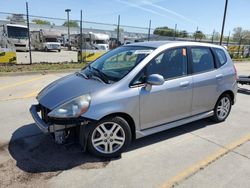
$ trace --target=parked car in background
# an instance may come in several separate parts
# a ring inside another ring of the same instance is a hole
[[[125,45],[108,52],[80,71],[60,79],[47,86],[37,96],[38,104],[31,106],[30,111],[38,127],[45,133],[53,134],[57,143],[63,143],[72,130],[76,130],[81,145],[95,155],[103,157],[114,157],[121,154],[130,144],[133,140],[201,119],[210,117],[216,122],[223,122],[228,116],[232,106],[235,102],[237,90],[236,73],[233,63],[227,51],[222,47],[216,45],[187,42],[147,42]]]

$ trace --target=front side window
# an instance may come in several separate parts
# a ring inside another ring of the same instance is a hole
[[[147,67],[147,75],[155,74],[159,74],[163,76],[165,79],[169,79],[182,76],[187,75],[187,57],[186,48],[174,48],[176,49],[171,49],[167,50],[159,55],[157,57],[150,61]]]
[[[187,75],[187,52],[186,48],[173,48],[175,49],[171,49],[164,51],[166,52],[161,53],[150,61],[147,65],[135,78],[132,85],[139,85],[145,83],[145,78],[150,75],[153,74],[157,74],[161,75],[166,79],[170,79],[179,77]]]
[[[105,54],[98,59],[92,63],[86,68],[82,72],[87,75],[91,75],[93,74],[96,76],[105,77],[106,82],[114,82],[118,81],[124,77],[126,75],[137,65],[149,54],[155,49],[151,48],[139,46],[124,46],[115,49]]]
[[[201,47],[193,47],[195,48],[191,48],[192,61],[192,65],[193,73],[205,72],[206,71],[213,70],[215,68],[214,63],[214,59],[211,50],[209,48]]]

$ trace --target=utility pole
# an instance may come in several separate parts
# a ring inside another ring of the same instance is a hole
[[[32,64],[32,60],[31,47],[30,32],[29,17],[29,11],[28,2],[26,2],[26,10],[27,22],[28,34],[29,52],[30,64]]]
[[[237,56],[239,59],[240,50],[243,37],[241,36],[240,37],[239,44],[238,47],[238,51]]]
[[[118,15],[118,19],[117,32],[117,45],[119,45],[119,42],[120,38],[119,40],[120,33],[119,29],[120,31],[120,15]]]
[[[149,22],[148,35],[148,41],[150,41],[150,37],[151,27],[151,19]]]
[[[177,28],[177,24],[175,24],[174,39],[175,40],[176,40]]]
[[[228,0],[225,0],[225,6],[223,19],[222,26],[221,34],[220,41],[220,45],[222,45],[224,31],[226,16],[227,12]]]
[[[70,33],[69,20],[69,12],[71,12],[71,9],[66,9],[65,11],[67,14],[67,19],[68,33],[68,50],[71,50],[70,41]]]
[[[230,31],[227,39],[227,48],[229,46],[229,42],[231,33]]]
[[[215,30],[213,30],[212,41],[213,44],[214,40]]]
[[[197,34],[198,31],[199,29],[198,25],[195,33],[195,40],[196,42]]]
[[[80,63],[84,62],[83,61],[83,57],[82,54],[83,44],[81,43],[83,43],[82,39],[83,35],[82,30],[82,9],[80,12]]]

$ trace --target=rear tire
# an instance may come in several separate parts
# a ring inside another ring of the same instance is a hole
[[[131,130],[126,120],[120,117],[116,116],[117,117],[109,117],[104,119],[99,122],[92,128],[91,129],[88,138],[87,147],[89,151],[89,152],[98,157],[111,158],[117,157],[130,145],[132,138]]]
[[[228,116],[230,113],[232,104],[232,100],[230,96],[227,94],[223,94],[218,100],[215,106],[214,111],[214,115],[210,118],[214,121],[220,123],[218,122],[222,122],[225,121]]]

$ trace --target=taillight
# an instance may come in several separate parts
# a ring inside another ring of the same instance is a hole
[[[237,72],[237,70],[234,64],[235,77],[236,80],[240,79],[239,78]]]

